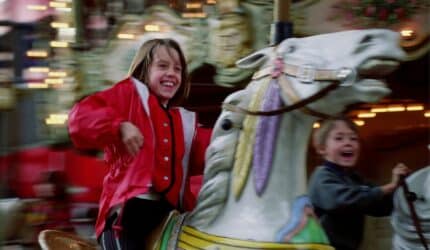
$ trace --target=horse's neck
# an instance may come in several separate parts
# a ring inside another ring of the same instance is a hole
[[[271,210],[285,210],[285,204],[290,204],[297,196],[305,194],[306,190],[306,162],[305,162],[308,145],[308,140],[312,127],[312,123],[316,119],[297,111],[282,115],[277,132],[269,131],[262,131],[270,134],[274,142],[274,150],[270,151],[270,145],[266,144],[263,146],[259,145],[260,150],[254,150],[252,154],[267,154],[272,162],[268,166],[264,166],[267,161],[263,161],[259,162],[253,161],[251,165],[244,190],[240,194],[234,198],[230,197],[230,204],[237,207],[248,206],[248,201],[255,201],[254,207],[266,208],[267,204],[271,204]],[[237,179],[232,179],[232,187],[235,187],[233,182]],[[239,201],[243,198],[246,202]],[[260,168],[266,168],[265,172]],[[256,141],[256,145],[260,143]]]
[[[281,122],[277,142],[277,150],[274,156],[274,160],[272,170],[270,182],[274,185],[278,185],[279,190],[280,189],[288,190],[286,197],[287,201],[291,201],[292,198],[305,193],[306,189],[306,159],[309,137],[311,131],[314,118],[305,115],[299,111],[293,113],[284,115]]]
[[[251,169],[245,186],[239,197],[235,196],[232,191],[220,210],[216,210],[217,218],[211,223],[205,225],[199,221],[191,221],[192,226],[201,224],[203,226],[196,226],[201,230],[212,234],[242,239],[252,239],[264,241],[272,241],[278,230],[284,226],[291,216],[291,205],[296,197],[305,193],[306,181],[306,175],[305,158],[310,130],[312,126],[312,118],[303,116],[301,113],[294,112],[282,115],[278,132],[276,136],[276,150],[273,155],[273,162],[267,179],[267,183],[259,195],[256,186],[255,173],[256,175],[255,167],[261,166],[255,166]],[[197,211],[203,214],[211,214],[212,211],[205,209]],[[232,185],[235,180],[234,178],[230,178]],[[233,184],[229,190],[233,190]],[[204,217],[199,215],[194,215],[197,217]]]

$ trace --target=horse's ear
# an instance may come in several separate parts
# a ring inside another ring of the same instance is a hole
[[[236,61],[236,65],[237,67],[246,69],[250,68],[254,68],[258,67],[264,63],[269,57],[269,53],[273,53],[273,48],[269,47],[260,50],[253,53],[248,56]]]

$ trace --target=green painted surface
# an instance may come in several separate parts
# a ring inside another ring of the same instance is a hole
[[[290,243],[316,243],[329,244],[328,238],[320,225],[316,220],[315,218],[309,217],[305,227],[291,239]]]

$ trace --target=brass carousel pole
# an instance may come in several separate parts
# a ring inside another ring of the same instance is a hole
[[[290,0],[274,0],[274,7],[273,14],[274,20],[271,29],[271,44],[274,45],[279,44],[283,40],[292,36],[293,32],[293,25],[290,21],[290,12],[289,14],[291,2]]]

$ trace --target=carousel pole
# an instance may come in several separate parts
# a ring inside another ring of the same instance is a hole
[[[277,45],[283,40],[292,36],[293,32],[293,25],[290,21],[290,16],[289,9],[290,11],[291,0],[274,0],[274,8],[273,15],[274,19],[273,23],[271,27],[271,45]]]

